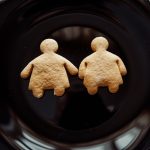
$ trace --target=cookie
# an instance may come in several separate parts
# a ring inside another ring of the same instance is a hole
[[[119,85],[123,84],[123,81],[122,76],[126,75],[127,73],[126,67],[120,57],[112,53],[107,51],[109,44],[106,38],[102,37],[95,37],[91,43],[91,48],[95,52],[85,58],[81,63],[79,67],[79,78],[84,80],[83,82],[89,94],[92,95],[96,94],[98,92],[98,88],[101,87],[108,87],[108,88],[111,93],[115,93],[118,91],[119,87]]]
[[[62,96],[64,94],[65,90],[65,89],[70,87],[70,85],[67,74],[66,70],[72,75],[76,75],[78,72],[78,70],[70,61],[63,57],[55,53],[58,49],[58,45],[56,41],[52,39],[45,39],[40,45],[40,47],[42,54],[33,60],[25,67],[21,73],[21,77],[24,78],[28,78],[31,74],[29,85],[29,90],[32,90],[34,96],[38,98],[40,98],[43,96],[44,92],[44,90],[54,89],[54,95],[58,96]]]

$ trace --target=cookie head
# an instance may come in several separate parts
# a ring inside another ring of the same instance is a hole
[[[41,51],[44,53],[52,52],[56,52],[58,49],[58,44],[55,40],[51,39],[45,39],[45,40],[41,42],[40,47]]]
[[[93,51],[104,50],[106,50],[108,48],[109,44],[107,39],[103,37],[97,37],[93,39],[91,43],[91,47]]]

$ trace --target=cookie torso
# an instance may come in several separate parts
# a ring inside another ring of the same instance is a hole
[[[86,70],[84,82],[86,84],[95,86],[93,85],[97,85],[106,86],[109,84],[114,83],[116,83],[114,82],[122,84],[122,79],[117,63],[117,56],[107,51],[103,51],[99,52],[98,51],[94,53],[86,58],[87,65]]]
[[[52,89],[58,86],[67,87],[69,87],[69,82],[68,80],[66,71],[64,67],[64,61],[62,57],[54,53],[52,54],[46,53],[48,54],[44,54],[36,58],[33,62],[33,70],[32,75],[30,80],[29,89],[32,89],[32,86],[44,89]]]

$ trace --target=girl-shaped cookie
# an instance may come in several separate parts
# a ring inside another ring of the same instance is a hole
[[[109,44],[106,38],[102,37],[96,37],[91,43],[91,47],[94,52],[94,53],[85,58],[81,63],[79,67],[79,78],[84,79],[84,84],[87,89],[89,94],[93,95],[97,93],[98,89],[98,87],[104,87],[108,86],[108,88],[111,93],[115,93],[118,91],[120,83],[121,84],[123,84],[123,80],[121,76],[126,75],[127,71],[125,66],[121,59],[118,56],[106,51],[109,45]]]
[[[70,87],[70,86],[66,70],[67,69],[70,74],[73,75],[77,74],[78,73],[78,69],[69,61],[63,57],[55,53],[58,49],[58,45],[56,41],[52,39],[46,39],[41,43],[40,48],[43,53],[43,54],[39,56],[33,60],[25,67],[21,73],[21,77],[24,78],[26,78],[30,76],[31,73],[31,76],[29,84],[29,90],[31,90],[33,91],[33,95],[38,98],[42,97],[44,93],[44,90],[53,89],[54,89],[54,95],[58,96],[62,96],[64,93],[66,88]]]

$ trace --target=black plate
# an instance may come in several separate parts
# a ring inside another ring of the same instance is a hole
[[[1,85],[2,89],[1,110],[3,113],[0,120],[1,124],[5,124],[16,117],[26,126],[35,132],[39,135],[58,142],[75,143],[93,141],[110,134],[116,131],[132,120],[141,110],[150,97],[149,91],[150,87],[150,79],[149,81],[150,71],[149,67],[150,61],[150,27],[149,4],[147,1],[140,2],[140,0],[132,1],[118,1],[112,0],[108,1],[76,2],[41,0],[18,0],[14,1],[7,1],[1,4],[0,8],[1,24],[0,32],[1,58]],[[40,54],[39,45],[42,40],[46,38],[53,38],[57,40],[60,48],[58,53],[67,58],[79,67],[81,60],[92,52],[90,49],[90,43],[93,38],[101,35],[106,37],[110,43],[109,51],[119,55],[123,60],[129,73],[124,78],[124,83],[117,94],[110,94],[106,88],[100,90],[98,94],[94,96],[89,96],[82,84],[82,81],[75,77],[69,76],[72,87],[66,91],[65,95],[59,98],[53,95],[53,91],[47,91],[42,99],[38,100],[32,96],[31,92],[27,90],[29,80],[22,80],[19,75],[21,71],[27,63]],[[15,115],[13,117],[7,112],[8,107]]]

